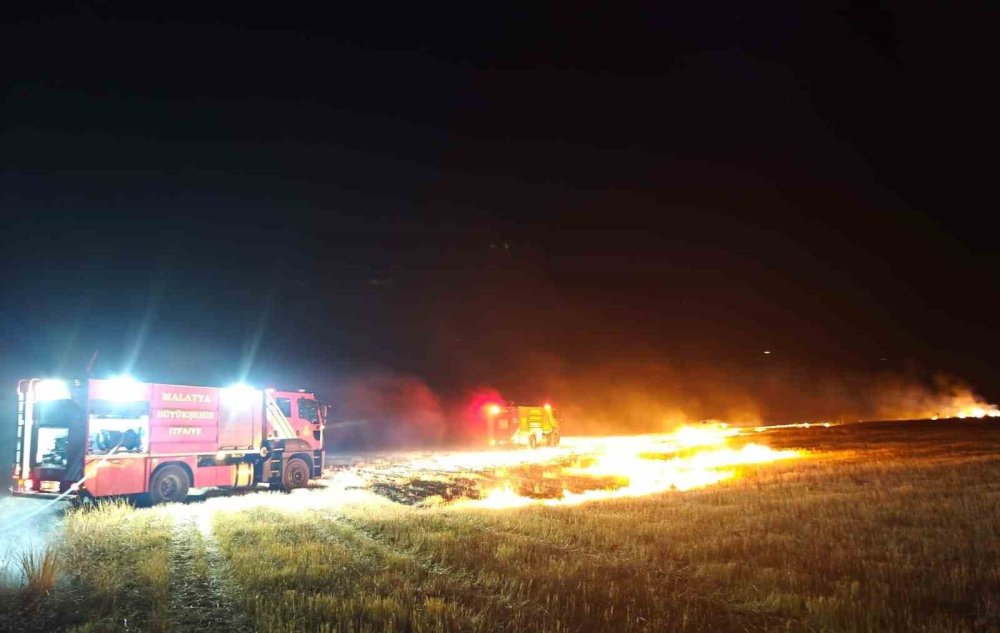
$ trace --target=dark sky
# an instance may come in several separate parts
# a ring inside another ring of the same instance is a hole
[[[993,302],[998,289],[995,214],[995,9],[923,9],[904,2],[816,7],[814,3],[525,3],[432,8],[428,4],[325,3],[313,11],[286,5],[167,4],[153,12],[146,3],[78,3],[66,11],[29,15],[30,4],[6,10],[0,38],[4,62],[0,140],[0,205],[4,216],[0,346],[3,379],[42,374],[79,375],[96,349],[98,374],[130,369],[146,380],[224,383],[245,374],[251,381],[312,386],[372,366],[414,375],[444,393],[486,383],[529,397],[541,367],[586,368],[637,359],[758,371],[763,349],[787,366],[860,373],[888,366],[950,372],[1000,395]]]

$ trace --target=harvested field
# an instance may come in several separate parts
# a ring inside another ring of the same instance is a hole
[[[865,424],[769,430],[730,440],[803,451],[802,457],[726,467],[732,475],[689,489],[589,501],[578,494],[614,494],[631,484],[603,476],[576,476],[587,469],[586,440],[548,455],[492,453],[396,454],[333,473],[322,487],[285,494],[265,492],[148,509],[113,504],[66,513],[62,538],[53,544],[59,563],[55,589],[34,592],[11,581],[0,596],[7,630],[79,630],[442,631],[996,631],[1000,623],[1000,423],[979,420]],[[521,501],[503,508],[484,503],[499,484]],[[687,455],[653,446],[642,459],[668,461]]]

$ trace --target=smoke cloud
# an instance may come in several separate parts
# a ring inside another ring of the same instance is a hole
[[[704,368],[684,368],[651,364],[635,368],[633,373],[610,367],[561,377],[554,388],[572,432],[613,433],[668,431],[680,424],[712,419],[741,424],[835,421],[893,420],[958,417],[980,417],[1000,414],[997,408],[975,393],[972,387],[958,379],[939,375],[925,378],[890,372],[863,372],[847,375],[798,367],[769,367],[754,371],[724,367]]]
[[[328,435],[330,446],[368,449],[405,446],[431,446],[446,443],[475,443],[482,440],[485,430],[484,407],[489,403],[515,402],[526,406],[552,402],[562,420],[564,434],[622,434],[672,431],[679,425],[714,419],[744,425],[798,422],[842,422],[959,417],[980,417],[1000,412],[961,380],[942,376],[921,377],[900,372],[858,372],[850,375],[763,360],[756,366],[696,366],[655,362],[607,363],[573,368],[552,360],[527,359],[518,365],[518,379],[499,380],[492,386],[479,385],[454,394],[437,394],[421,379],[384,370],[359,374],[334,389],[334,418]]]
[[[883,419],[914,419],[960,417],[997,417],[1000,413],[995,405],[991,404],[974,392],[970,386],[955,378],[942,375],[933,377],[931,386],[920,384],[895,377],[886,379],[879,385],[875,400],[875,407],[879,417]]]
[[[23,582],[23,574],[18,562],[21,556],[32,551],[39,553],[45,549],[53,536],[61,531],[61,518],[66,506],[65,502],[52,503],[46,500],[39,500],[7,497],[0,499],[0,555],[0,584],[7,586],[15,586]]]
[[[440,399],[422,380],[413,376],[402,375],[386,370],[363,372],[334,387],[332,391],[333,414],[326,433],[327,443],[338,448],[372,449],[385,447],[435,445],[445,440],[448,427]]]

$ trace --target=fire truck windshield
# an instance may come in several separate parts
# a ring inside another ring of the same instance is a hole
[[[311,399],[303,398],[298,398],[298,413],[300,418],[308,421],[314,424],[320,424],[319,411],[316,401]]]

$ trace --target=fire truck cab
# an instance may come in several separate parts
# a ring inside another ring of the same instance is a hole
[[[260,484],[287,490],[308,485],[309,479],[320,476],[323,464],[323,433],[327,407],[311,393],[296,391],[260,390],[241,385],[225,388],[146,383],[127,378],[103,380],[67,381],[52,379],[31,379],[18,382],[17,429],[12,493],[27,496],[76,496],[84,497],[137,496],[154,503],[183,501],[191,489],[221,488],[228,489],[250,488]]]
[[[487,425],[488,441],[491,446],[504,445],[527,446],[531,448],[542,446],[558,446],[560,440],[559,419],[551,405],[547,403],[542,406],[502,406],[497,404],[489,405],[487,409]]]

